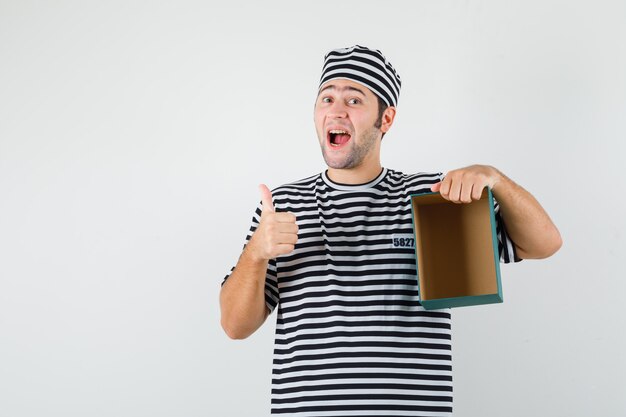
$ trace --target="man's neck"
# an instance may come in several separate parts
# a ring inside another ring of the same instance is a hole
[[[368,165],[363,164],[357,167],[346,169],[340,169],[328,168],[327,175],[334,182],[342,184],[364,184],[373,180],[381,173],[382,167],[379,161],[378,163],[366,164]]]

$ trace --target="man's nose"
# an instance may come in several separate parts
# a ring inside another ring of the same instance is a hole
[[[347,116],[347,109],[345,104],[339,101],[335,101],[332,105],[329,110],[328,116],[334,118],[346,118]]]

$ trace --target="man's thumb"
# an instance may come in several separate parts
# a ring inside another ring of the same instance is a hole
[[[259,189],[261,193],[262,209],[264,211],[273,212],[275,211],[272,199],[272,195],[271,192],[268,187],[264,184],[260,184]]]

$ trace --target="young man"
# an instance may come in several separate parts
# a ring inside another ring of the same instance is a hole
[[[245,339],[263,324],[270,313],[278,306],[272,382],[272,414],[307,416],[449,416],[452,411],[451,331],[449,310],[425,311],[418,303],[414,249],[393,246],[393,237],[413,236],[409,195],[438,190],[444,198],[460,204],[479,199],[484,187],[490,187],[498,204],[497,217],[502,262],[549,257],[561,247],[561,235],[534,197],[492,166],[475,165],[446,173],[421,173],[409,175],[380,166],[381,137],[392,127],[401,84],[399,76],[380,51],[357,46],[335,50],[326,55],[314,114],[315,128],[328,169],[320,174],[270,190],[261,184],[261,204],[254,216],[247,243],[235,268],[224,280],[220,296],[222,326],[231,339]]]

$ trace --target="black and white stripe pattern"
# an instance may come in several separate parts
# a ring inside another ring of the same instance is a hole
[[[324,64],[320,81],[319,90],[327,82],[334,79],[349,79],[364,85],[370,89],[375,94],[382,98],[388,106],[397,106],[401,84],[400,77],[390,63],[379,50],[374,50],[358,45],[352,47],[333,50],[325,55]]]
[[[324,173],[275,189],[273,193],[276,210],[295,213],[299,229],[299,238],[294,252],[271,261],[266,276],[266,305],[272,312],[278,305],[271,398],[271,415],[313,417],[336,416],[450,416],[452,411],[451,320],[450,310],[426,311],[419,305],[414,248],[394,247],[391,236],[413,235],[409,195],[430,191],[430,187],[442,178],[441,174],[406,174],[385,169],[371,183],[360,185],[344,185],[333,183]],[[516,259],[503,227],[499,227],[503,260]],[[258,206],[247,240],[257,228],[261,212]]]

